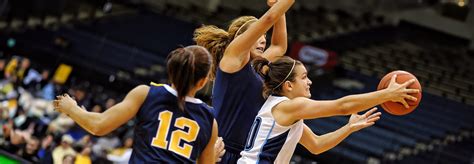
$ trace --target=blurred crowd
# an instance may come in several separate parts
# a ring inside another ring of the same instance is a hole
[[[74,97],[78,104],[93,112],[102,112],[115,104],[119,96],[105,95],[102,88],[86,80],[79,82],[61,84],[54,80],[55,73],[54,69],[42,67],[25,57],[15,56],[5,57],[0,55],[0,124],[2,128],[0,132],[0,148],[4,151],[33,163],[74,163],[78,164],[99,163],[128,163],[132,151],[133,135],[133,120],[105,137],[99,137],[90,135],[67,116],[56,112],[51,104],[56,95],[67,92]]]

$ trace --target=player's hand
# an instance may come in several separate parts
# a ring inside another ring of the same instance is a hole
[[[223,141],[222,137],[218,137],[218,138],[215,144],[215,156],[216,162],[220,162],[222,157],[225,153],[226,152],[225,147],[224,141]]]
[[[271,7],[279,0],[267,0],[267,4],[270,8]]]
[[[355,132],[361,129],[374,125],[376,121],[380,119],[381,113],[382,112],[373,113],[378,109],[375,107],[373,108],[362,115],[354,114],[352,114],[349,120],[349,122],[348,124],[352,132]]]
[[[417,101],[417,98],[408,94],[413,93],[417,93],[420,91],[417,89],[407,89],[407,87],[415,82],[417,80],[413,79],[409,80],[402,84],[397,83],[396,80],[397,76],[396,74],[392,76],[392,77],[388,87],[387,88],[388,92],[392,95],[391,96],[390,100],[393,102],[398,102],[404,105],[406,109],[410,107],[406,101],[406,99],[414,101]]]
[[[67,94],[63,94],[63,95],[56,96],[57,99],[53,101],[53,105],[55,109],[59,112],[63,113],[67,113],[67,111],[72,109],[72,108],[77,106],[77,102]]]

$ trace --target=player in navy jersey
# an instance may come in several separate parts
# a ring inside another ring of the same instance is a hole
[[[335,100],[317,101],[309,99],[311,95],[309,88],[312,83],[308,78],[306,69],[302,63],[289,57],[282,57],[274,62],[270,62],[263,58],[258,59],[254,61],[254,68],[264,79],[264,96],[268,98],[255,119],[252,129],[248,134],[248,138],[245,150],[241,152],[242,156],[237,163],[289,163],[297,144],[300,143],[312,153],[317,154],[324,152],[335,146],[352,133],[372,125],[380,118],[381,112],[375,113],[376,107],[362,115],[357,115],[356,113],[387,101],[399,102],[403,104],[407,105],[406,99],[416,101],[415,97],[409,95],[409,93],[416,93],[420,91],[416,89],[407,89],[407,86],[412,84],[414,80],[409,81],[402,84],[397,84],[394,76],[386,89],[368,93],[348,96]],[[324,135],[318,136],[313,133],[310,128],[304,124],[303,119],[310,119],[340,115],[351,115],[348,124],[333,132]]]
[[[195,93],[207,83],[212,61],[210,54],[205,48],[198,46],[189,46],[182,48],[178,48],[170,53],[167,60],[167,67],[168,75],[171,85],[154,85],[148,86],[142,85],[138,86],[129,92],[123,101],[101,113],[88,112],[78,106],[76,102],[67,94],[58,96],[53,105],[58,111],[66,114],[82,127],[92,134],[102,136],[109,133],[136,116],[137,123],[134,129],[134,144],[130,163],[215,163],[214,147],[217,137],[217,124],[208,106],[199,99],[194,98]]]
[[[270,60],[283,56],[287,48],[286,21],[284,15],[287,10],[292,6],[295,0],[280,0],[277,2],[268,2],[271,7],[260,19],[250,16],[246,16],[240,17],[232,21],[227,31],[218,28],[214,26],[206,26],[196,29],[194,36],[196,43],[207,48],[213,56],[214,64],[211,76],[215,78],[213,87],[212,102],[215,110],[214,114],[219,125],[219,136],[224,138],[226,152],[222,158],[222,163],[236,163],[244,147],[247,134],[257,113],[264,101],[261,95],[262,87],[262,80],[252,68],[251,61],[255,56],[262,56]],[[266,43],[265,34],[274,25],[271,44],[269,48],[265,50]]]

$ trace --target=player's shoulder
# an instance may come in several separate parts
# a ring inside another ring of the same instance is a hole
[[[210,106],[204,102],[203,102],[198,99],[195,100],[199,100],[199,103],[187,103],[187,105],[188,109],[194,111],[191,113],[201,113],[198,115],[205,115],[206,117],[210,117],[214,118],[213,111],[214,110],[213,107]]]
[[[148,85],[144,85],[147,86],[148,86],[150,91],[162,93],[163,92],[170,92],[169,89],[171,87],[166,84],[162,83],[149,82],[151,83]],[[168,90],[167,88],[168,86]]]
[[[160,83],[150,82],[149,86],[154,87],[163,87],[167,84]]]

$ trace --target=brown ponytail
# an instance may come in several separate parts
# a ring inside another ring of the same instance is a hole
[[[210,55],[208,51],[204,48],[200,46],[188,46],[183,48],[179,48],[173,51],[168,55],[167,64],[167,68],[168,76],[170,81],[175,87],[177,91],[178,105],[181,110],[184,110],[185,97],[196,85],[199,80],[206,78],[209,72],[212,63]]]
[[[199,28],[194,31],[194,36],[193,40],[195,41],[197,45],[205,47],[210,52],[213,59],[213,64],[210,77],[212,81],[215,77],[215,73],[220,61],[222,58],[226,48],[231,41],[237,36],[246,31],[249,26],[254,22],[257,21],[257,18],[250,16],[243,16],[233,20],[229,26],[227,31],[224,30],[212,25],[203,26]]]
[[[194,34],[194,38],[193,38],[197,45],[205,47],[211,53],[213,61],[211,77],[211,79],[215,79],[215,72],[218,66],[219,61],[221,60],[226,47],[230,42],[230,38],[229,33],[215,26],[209,25],[211,26],[204,26],[199,28],[195,30]]]

